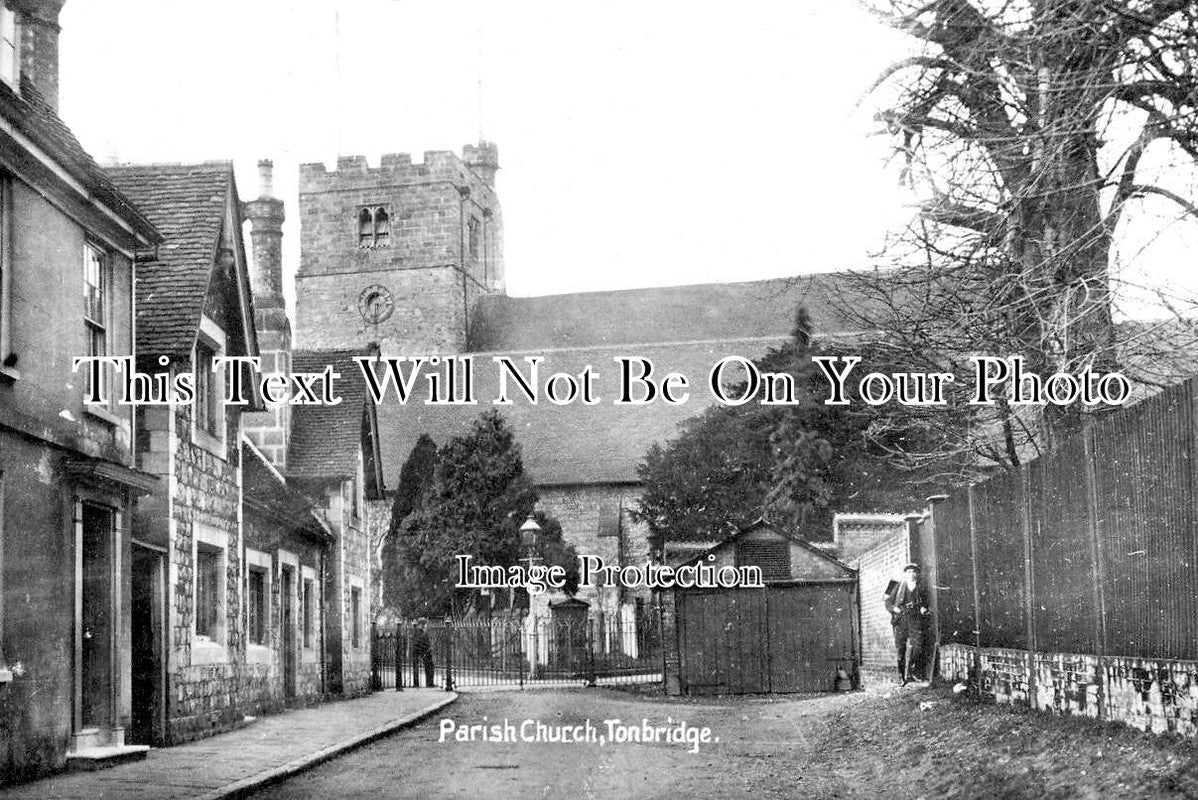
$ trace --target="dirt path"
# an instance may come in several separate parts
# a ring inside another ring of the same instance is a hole
[[[577,798],[767,797],[790,798],[873,798],[897,794],[906,798],[1081,798],[1198,797],[1198,765],[1193,744],[1143,735],[1123,727],[1014,711],[955,699],[948,692],[909,688],[892,694],[860,693],[809,698],[745,698],[678,700],[601,690],[535,691],[467,696],[416,728],[346,756],[258,795],[265,798],[385,797],[390,798],[572,797]],[[611,732],[605,721],[619,718],[625,724],[667,725],[667,720],[711,729],[715,741],[693,754],[685,743],[545,743],[481,741],[439,742],[443,719],[462,725],[511,723],[518,732],[525,719],[570,728],[590,724],[599,736]]]

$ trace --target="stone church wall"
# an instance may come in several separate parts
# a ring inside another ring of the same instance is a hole
[[[592,485],[548,486],[539,487],[540,497],[538,508],[561,522],[564,539],[575,546],[579,556],[598,555],[608,565],[629,564],[643,565],[649,556],[648,527],[633,521],[629,513],[640,496],[640,487],[633,484],[597,484]],[[634,604],[637,597],[647,603],[651,593],[646,589],[633,590],[582,586],[577,597],[591,604],[592,609],[602,607],[605,614],[617,614],[621,604]],[[611,526],[612,514],[618,514],[619,527]]]

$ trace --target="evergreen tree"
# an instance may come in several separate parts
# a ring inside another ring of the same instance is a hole
[[[391,518],[387,535],[382,550],[383,600],[385,606],[395,608],[402,604],[399,589],[411,579],[406,573],[406,564],[401,558],[401,538],[404,534],[403,523],[418,506],[422,497],[432,482],[437,461],[437,447],[428,434],[421,434],[401,469],[391,512]]]
[[[400,535],[395,538],[402,567],[401,581],[396,587],[396,605],[404,615],[459,615],[478,605],[478,590],[457,589],[457,555],[471,555],[474,564],[506,567],[517,563],[524,556],[519,529],[534,509],[538,496],[525,474],[519,445],[502,417],[496,410],[481,414],[467,434],[452,439],[439,449],[431,480],[420,493],[415,507],[399,524]],[[539,545],[533,555],[548,565],[559,564],[574,576],[567,588],[577,588],[577,556],[573,547],[562,540],[560,523],[541,512],[535,516],[542,528]]]

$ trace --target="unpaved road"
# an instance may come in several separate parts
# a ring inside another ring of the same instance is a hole
[[[998,708],[952,697],[947,691],[910,687],[891,693],[858,693],[810,698],[730,698],[679,700],[602,690],[533,691],[464,695],[454,704],[418,726],[351,753],[255,795],[260,798],[608,798],[741,797],[816,798],[1042,798],[1198,797],[1198,759],[1193,743],[1145,735],[1122,727]],[[439,742],[443,718],[459,725],[511,723],[518,733],[525,719],[551,726],[591,726],[605,735],[607,719],[639,725],[647,717],[651,725],[684,720],[691,726],[708,726],[719,740],[692,754],[684,743],[619,743]]]

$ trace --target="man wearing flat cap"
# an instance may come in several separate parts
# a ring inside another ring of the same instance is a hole
[[[902,581],[892,582],[884,597],[884,602],[891,619],[897,651],[899,676],[903,686],[913,679],[913,672],[921,666],[924,620],[928,613],[928,603],[926,591],[920,576],[918,564],[910,563],[904,567],[904,577]]]

